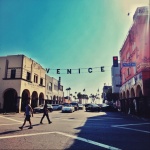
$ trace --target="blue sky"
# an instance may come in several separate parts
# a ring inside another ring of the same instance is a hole
[[[3,56],[8,55],[23,54],[36,61],[44,67],[42,68],[61,69],[67,69],[90,68],[105,66],[105,72],[101,72],[95,68],[92,73],[88,73],[86,69],[81,69],[81,73],[66,74],[66,70],[60,71],[63,74],[56,74],[56,70],[51,70],[49,75],[57,79],[61,76],[61,83],[64,87],[65,95],[66,93],[66,88],[71,87],[70,93],[79,92],[83,93],[84,88],[86,94],[96,94],[99,88],[101,94],[104,83],[111,86],[111,76],[112,56],[119,56],[119,52],[133,22],[133,15],[137,7],[149,5],[149,0],[42,0],[0,0],[0,55]],[[126,13],[130,12],[129,17]]]

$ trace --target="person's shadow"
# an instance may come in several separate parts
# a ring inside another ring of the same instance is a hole
[[[0,135],[4,135],[13,133],[21,131],[20,129],[16,130],[12,130],[3,132],[0,132]],[[38,124],[31,125],[33,126],[37,126],[42,125],[40,123]],[[22,128],[25,129],[27,128],[28,130],[29,125],[25,126]]]

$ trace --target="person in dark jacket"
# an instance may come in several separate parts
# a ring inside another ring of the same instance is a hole
[[[49,111],[47,107],[47,106],[46,102],[43,109],[43,115],[40,122],[42,125],[42,122],[45,116],[46,116],[49,123],[49,124],[52,123],[49,118],[49,116],[48,111]]]

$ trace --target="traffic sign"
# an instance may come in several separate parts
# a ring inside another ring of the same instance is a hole
[[[135,67],[136,65],[136,63],[135,62],[131,62],[127,63],[128,62],[124,62],[123,64],[122,62],[122,67]]]

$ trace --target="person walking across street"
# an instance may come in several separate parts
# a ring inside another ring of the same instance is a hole
[[[47,107],[47,106],[46,102],[43,109],[43,115],[40,122],[42,125],[42,122],[45,116],[46,116],[49,123],[49,124],[52,123],[49,118],[49,116],[48,111],[49,111]]]
[[[31,119],[31,113],[33,118],[33,110],[31,106],[29,101],[27,101],[27,104],[25,108],[25,117],[23,125],[20,127],[18,127],[22,130],[24,126],[26,123],[26,121],[29,121],[30,127],[27,129],[32,129],[33,127],[31,121],[30,117]]]

